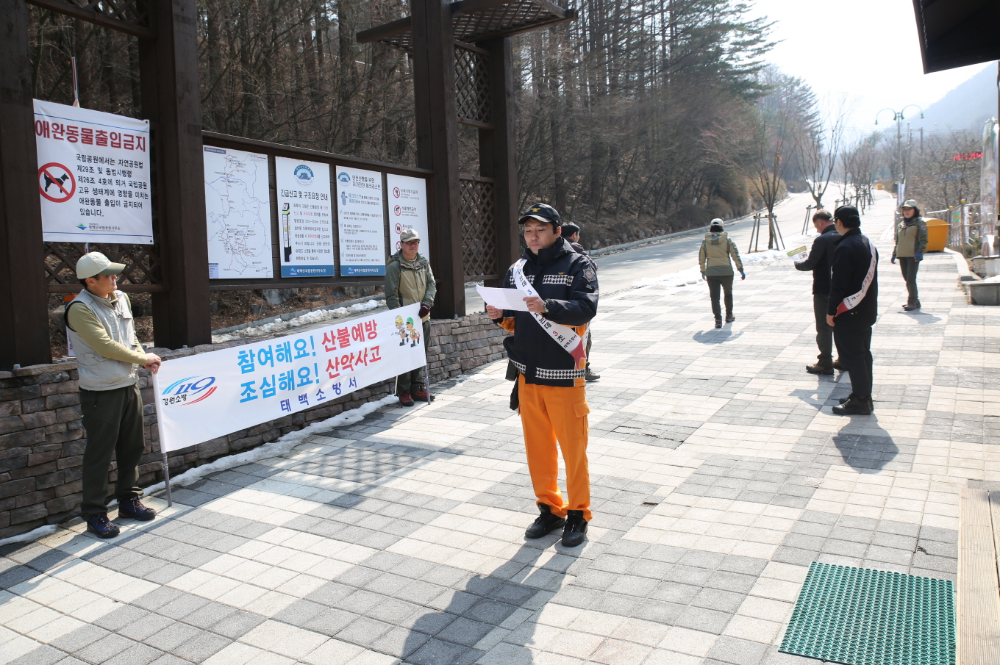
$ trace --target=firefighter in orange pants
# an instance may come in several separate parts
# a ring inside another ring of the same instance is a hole
[[[517,371],[516,397],[522,422],[529,470],[540,514],[526,532],[527,538],[539,538],[563,526],[562,545],[575,547],[585,540],[587,524],[591,520],[589,474],[587,456],[589,406],[586,401],[584,336],[590,321],[597,314],[598,282],[593,265],[561,237],[561,224],[558,212],[547,204],[532,205],[521,217],[527,248],[521,259],[508,270],[503,287],[521,290],[527,311],[498,309],[488,304],[487,313],[496,323],[514,334],[503,342],[511,363]],[[568,495],[564,499],[558,484],[558,455],[560,448],[566,469]]]

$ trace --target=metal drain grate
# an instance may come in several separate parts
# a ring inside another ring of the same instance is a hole
[[[813,563],[806,578],[780,648],[782,652],[851,665],[955,665],[955,620],[953,583],[950,581],[868,569]]]

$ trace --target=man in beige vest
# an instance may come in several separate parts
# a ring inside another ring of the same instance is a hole
[[[137,384],[137,365],[156,373],[161,363],[159,356],[145,353],[137,339],[129,300],[126,294],[117,290],[117,277],[126,266],[112,262],[98,251],[85,254],[77,263],[76,274],[84,288],[66,307],[65,320],[78,366],[81,408],[87,440],[83,461],[81,516],[87,521],[87,530],[101,538],[113,538],[119,534],[119,528],[107,517],[108,473],[113,454],[117,461],[117,480],[116,495],[119,502],[119,517],[147,521],[154,518],[155,512],[138,501],[143,491],[137,486],[139,462],[144,450],[142,401]]]
[[[401,344],[410,343],[412,347],[422,339],[426,351],[429,345],[430,327],[430,312],[436,296],[436,282],[428,259],[418,253],[421,239],[415,230],[407,229],[400,234],[400,250],[391,257],[387,266],[384,286],[387,308],[394,309],[416,303],[420,303],[419,315],[421,323],[406,321],[406,327],[401,329],[402,335]],[[398,375],[396,390],[400,404],[404,406],[414,406],[414,400],[429,401],[424,378],[423,367]],[[415,325],[422,325],[422,331],[418,331]],[[403,323],[401,317],[397,323]]]

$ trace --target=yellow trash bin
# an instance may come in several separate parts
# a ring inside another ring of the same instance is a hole
[[[925,220],[928,232],[928,240],[925,252],[936,252],[943,251],[947,245],[950,228],[950,224],[943,220],[931,218]]]

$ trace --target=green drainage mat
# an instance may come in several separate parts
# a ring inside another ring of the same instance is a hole
[[[812,563],[780,647],[782,652],[851,665],[955,665],[955,618],[952,581],[860,568]]]

